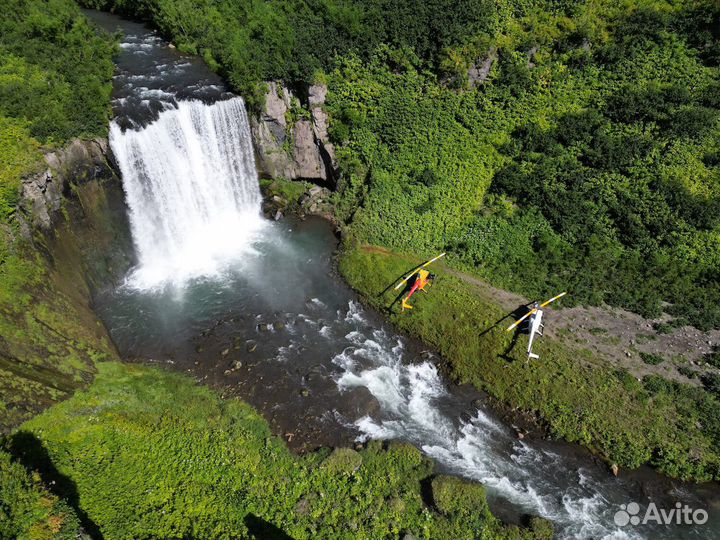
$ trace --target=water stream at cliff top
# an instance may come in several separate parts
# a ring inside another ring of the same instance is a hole
[[[122,286],[97,297],[96,306],[124,357],[175,367],[219,388],[224,395],[238,395],[262,411],[276,432],[305,442],[305,449],[315,444],[350,444],[353,440],[396,439],[410,442],[438,461],[437,469],[484,483],[493,510],[509,520],[528,512],[554,520],[560,538],[709,538],[720,535],[717,486],[693,486],[669,480],[646,470],[611,476],[605,465],[575,446],[542,440],[522,440],[487,407],[473,405],[485,398],[474,389],[447,384],[436,371],[434,354],[390,329],[378,314],[362,308],[350,290],[333,273],[332,260],[337,243],[328,225],[319,220],[269,222],[260,216],[260,198],[246,111],[241,98],[233,95],[197,60],[177,52],[142,25],[91,11],[90,16],[110,29],[120,26],[125,32],[114,94],[115,120],[111,128],[111,146],[122,171],[138,264]],[[616,524],[613,519],[620,506],[635,501],[644,508],[650,501],[671,509],[676,500],[710,512],[710,522],[702,527]]]

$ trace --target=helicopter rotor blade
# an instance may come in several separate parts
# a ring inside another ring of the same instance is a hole
[[[421,269],[427,266],[446,255],[446,253],[441,253],[441,254],[433,258],[428,261],[417,267],[413,270],[394,287],[394,291],[398,289],[403,285],[415,274]]]
[[[533,314],[538,310],[537,308],[533,308],[507,328],[506,331],[510,331],[516,327],[523,321],[528,317]]]
[[[558,295],[548,300],[539,306],[541,307],[541,308],[546,306],[558,299],[562,297],[567,294],[567,292],[563,292]]]

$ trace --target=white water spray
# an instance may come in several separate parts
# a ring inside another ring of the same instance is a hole
[[[154,288],[168,283],[179,284],[196,277],[217,275],[253,247],[253,240],[264,226],[260,211],[261,197],[258,184],[248,120],[243,100],[238,97],[210,105],[197,101],[180,101],[177,108],[162,112],[158,120],[140,130],[122,130],[115,122],[110,127],[110,143],[122,173],[132,233],[139,264],[128,280],[130,285],[142,289]]]

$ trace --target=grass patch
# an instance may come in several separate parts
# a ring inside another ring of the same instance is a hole
[[[650,353],[644,352],[638,352],[643,362],[649,365],[658,365],[662,363],[665,359],[658,355]]]
[[[604,366],[594,364],[591,350],[583,357],[559,340],[539,339],[534,349],[541,359],[525,363],[524,352],[527,337],[521,335],[516,347],[511,349],[513,336],[504,330],[512,318],[492,297],[490,290],[460,279],[439,265],[432,267],[438,278],[428,294],[417,297],[412,313],[400,313],[397,303],[389,308],[395,298],[386,288],[421,260],[416,258],[400,256],[381,249],[349,246],[341,258],[340,269],[352,287],[359,291],[371,305],[386,312],[394,324],[436,348],[448,361],[453,376],[461,382],[471,383],[511,406],[534,412],[549,428],[553,435],[588,446],[622,467],[634,468],[647,463],[672,476],[701,480],[719,477],[720,405],[714,396],[688,385],[669,385],[651,392],[631,377],[626,379],[612,376]]]
[[[189,378],[153,368],[115,363],[100,363],[98,376],[91,387],[30,421],[6,442],[10,451],[29,467],[38,467],[44,479],[48,479],[47,463],[74,488],[81,510],[106,538],[247,538],[261,530],[273,537],[312,538],[396,538],[406,533],[425,538],[537,538],[533,531],[502,527],[489,512],[481,486],[453,479],[453,488],[474,494],[468,501],[458,499],[445,486],[440,494],[441,512],[427,505],[421,495],[421,481],[432,475],[433,463],[411,445],[374,443],[360,452],[347,449],[296,456],[289,451],[283,441],[271,435],[267,423],[248,405],[237,400],[224,401],[208,388],[196,386]],[[42,453],[48,457],[43,467]]]
[[[261,181],[261,186],[266,194],[271,197],[276,196],[280,197],[285,200],[288,204],[293,204],[298,203],[303,194],[311,187],[311,184],[303,181],[295,181],[279,178],[279,179],[267,180]]]

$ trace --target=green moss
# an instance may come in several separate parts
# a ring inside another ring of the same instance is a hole
[[[285,200],[288,204],[293,204],[298,203],[303,194],[307,191],[311,184],[301,181],[296,181],[279,178],[270,181],[266,181],[263,187],[265,192],[270,196],[278,196]]]

